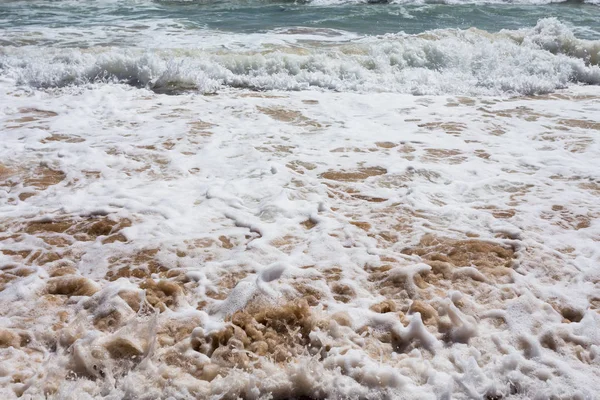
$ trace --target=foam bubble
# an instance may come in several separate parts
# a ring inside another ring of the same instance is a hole
[[[598,90],[564,81],[566,90],[556,90],[556,75],[572,76],[565,65],[577,64],[590,75],[597,66],[589,55],[596,43],[579,41],[556,20],[543,20],[536,28],[492,34],[479,31],[437,31],[415,36],[394,35],[321,45],[279,44],[267,51],[258,46],[225,54],[212,49],[151,51],[107,49],[36,50],[24,47],[3,49],[0,99],[0,397],[5,398],[352,398],[593,398],[600,389],[597,371],[600,353],[598,279],[600,212]],[[553,92],[546,95],[509,97],[501,86],[476,86],[500,67]],[[410,96],[393,76],[403,71],[405,79],[420,75],[425,89],[443,93],[499,93],[503,96]],[[213,80],[219,96],[203,96],[183,90],[177,97],[157,93],[180,75],[196,87]],[[239,90],[227,85],[251,77],[283,90],[263,91]],[[288,91],[309,74],[318,72],[327,86],[307,85],[318,90]]]

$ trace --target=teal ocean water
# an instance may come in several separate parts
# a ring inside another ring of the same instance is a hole
[[[116,28],[136,21],[140,24],[165,21],[189,30],[216,30],[225,32],[246,33],[266,32],[276,29],[299,27],[318,29],[333,29],[365,35],[377,35],[402,32],[416,34],[435,29],[457,28],[464,29],[473,27],[491,32],[535,26],[539,19],[554,17],[569,26],[582,39],[600,39],[599,9],[597,5],[582,1],[555,2],[550,0],[492,1],[463,0],[451,1],[415,1],[381,2],[330,0],[314,0],[310,2],[248,0],[244,1],[141,1],[137,0],[63,1],[29,1],[5,1],[0,4],[0,28],[9,30],[27,27],[69,28]]]

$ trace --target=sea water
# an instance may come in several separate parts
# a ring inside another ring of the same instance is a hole
[[[600,390],[600,205],[600,7],[594,0],[558,2],[539,0],[505,1],[289,1],[3,0],[0,11],[0,398],[211,399],[342,399],[595,398]]]

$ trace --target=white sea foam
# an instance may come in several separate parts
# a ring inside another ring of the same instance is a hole
[[[217,50],[170,49],[154,50],[111,48],[67,49],[28,47],[3,47],[0,51],[0,72],[2,76],[19,84],[39,88],[61,87],[99,82],[120,82],[161,91],[198,90],[205,93],[215,92],[225,87],[250,88],[264,90],[295,90],[318,89],[340,91],[378,92],[385,91],[420,94],[478,94],[483,95],[548,93],[572,84],[600,84],[599,54],[600,42],[577,39],[570,30],[555,19],[540,20],[536,28],[492,34],[477,30],[440,30],[417,35],[399,34],[345,41],[337,44],[313,42],[299,44],[294,37],[292,43],[266,44],[252,39],[253,49],[245,50],[246,45],[231,47],[225,52]]]
[[[291,28],[245,35],[158,25],[114,33],[107,30],[33,27],[12,30],[1,39],[13,43],[0,50],[0,398],[51,399],[253,399],[326,398],[353,399],[594,398],[600,391],[600,292],[600,205],[599,42],[580,40],[560,21],[544,18],[534,28],[491,33],[474,29],[363,37],[337,30]]]
[[[0,191],[2,279],[0,333],[0,397],[10,399],[22,393],[25,398],[163,398],[411,398],[552,397],[593,398],[600,389],[597,373],[600,360],[598,273],[600,229],[598,190],[600,112],[596,88],[574,87],[546,97],[504,99],[369,93],[223,91],[217,96],[167,96],[125,85],[101,84],[56,91],[19,90],[4,80],[0,100]],[[285,343],[272,349],[262,340],[247,341],[250,330],[230,315],[245,308],[263,323],[254,327]],[[294,300],[312,298],[315,304],[293,308]],[[108,225],[91,228],[96,221],[112,221]]]

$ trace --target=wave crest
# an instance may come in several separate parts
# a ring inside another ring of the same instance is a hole
[[[467,94],[482,95],[547,93],[574,83],[600,85],[600,41],[587,41],[576,38],[572,31],[556,19],[543,19],[534,28],[500,32],[494,34],[475,29],[463,30],[436,30],[417,35],[398,34],[364,38],[344,43],[313,43],[302,46],[289,44],[252,51],[239,50],[226,52],[187,49],[151,50],[104,48],[82,49],[58,49],[31,47],[5,47],[0,50],[0,74],[20,84],[36,88],[45,88],[108,82],[122,83],[164,92],[175,92],[191,89],[206,93],[229,87],[263,90],[300,90],[315,89],[341,91],[376,91],[421,94]]]

